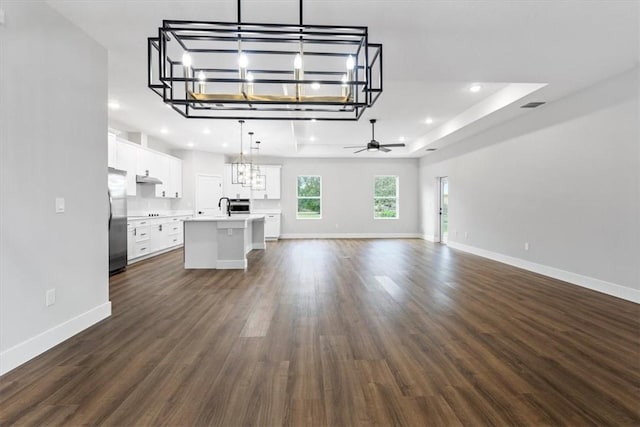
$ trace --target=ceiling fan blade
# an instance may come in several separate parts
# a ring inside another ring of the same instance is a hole
[[[342,147],[346,149],[349,148],[360,148],[364,146],[360,145],[358,146],[350,146]]]
[[[360,150],[358,150],[354,152],[354,154],[357,153],[367,150],[367,148],[363,148]]]
[[[381,146],[380,145],[379,150],[383,152],[388,152],[393,151],[389,149],[384,147],[385,146]]]
[[[405,144],[403,143],[400,143],[396,144],[381,144],[380,147],[405,147]]]

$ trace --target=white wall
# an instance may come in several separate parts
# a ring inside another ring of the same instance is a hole
[[[41,1],[20,2],[3,2],[6,23],[0,26],[0,138],[1,142],[0,269],[0,373],[4,373],[110,314],[108,280],[107,189],[106,185],[107,155],[107,51]],[[56,289],[56,305],[45,307],[45,291]],[[66,213],[55,214],[55,197],[65,197]]]
[[[628,299],[640,301],[640,157],[638,83],[638,68],[566,98],[556,101],[441,152],[424,157],[420,163],[421,230],[429,240],[437,235],[437,176],[449,176],[450,223],[450,246],[478,253]],[[524,251],[524,242],[529,242],[530,250]]]
[[[177,210],[195,210],[196,179],[198,174],[215,175],[223,176],[224,171],[225,155],[194,150],[178,150],[170,153],[182,159],[183,187],[183,198],[172,201],[172,207]]]
[[[348,235],[379,236],[412,236],[418,234],[418,160],[385,158],[377,159],[322,159],[288,158],[283,160],[281,178],[282,236],[287,237]],[[399,220],[382,219],[373,219],[373,181],[375,175],[399,175]],[[320,175],[322,179],[322,220],[296,220],[297,201],[296,184],[298,175]]]

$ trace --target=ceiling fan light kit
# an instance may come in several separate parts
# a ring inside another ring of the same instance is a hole
[[[391,147],[405,147],[405,143],[384,144],[380,144],[379,141],[375,140],[375,127],[376,119],[370,119],[372,130],[372,137],[370,142],[368,142],[366,146],[351,146],[343,147],[346,149],[361,148],[353,153],[355,154],[363,151],[374,152],[382,151],[383,152],[388,152],[393,151],[388,148]]]
[[[374,104],[382,92],[382,44],[369,42],[368,27],[356,26],[303,25],[303,2],[300,0],[300,24],[245,23],[241,18],[241,0],[237,1],[237,22],[164,20],[157,36],[148,38],[148,86],[176,111],[187,118],[289,120],[358,120],[367,108]]]

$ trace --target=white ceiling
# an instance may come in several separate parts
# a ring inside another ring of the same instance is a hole
[[[384,143],[398,143],[403,136],[408,146],[389,153],[362,153],[357,156],[413,157],[425,155],[425,146],[442,148],[445,137],[464,129],[466,135],[482,129],[482,119],[491,116],[491,123],[520,114],[535,114],[535,110],[514,110],[520,105],[532,100],[552,101],[638,64],[638,43],[639,1],[460,1],[304,0],[304,22],[308,24],[364,25],[369,27],[370,41],[384,43],[384,91],[378,101],[359,122],[316,122],[256,121],[247,123],[244,131],[255,131],[263,155],[347,157],[355,150],[342,149],[344,145],[365,144],[370,138],[369,118],[377,118],[376,139]],[[191,141],[196,149],[233,154],[239,149],[239,127],[235,121],[185,119],[164,106],[161,99],[146,87],[146,38],[155,34],[163,19],[199,19],[236,22],[236,0],[189,1],[115,0],[48,0],[51,5],[108,49],[109,57],[109,98],[119,102],[121,109],[110,112],[110,119],[128,131],[141,131],[182,149]],[[298,0],[242,0],[242,19],[247,22],[298,23]],[[480,93],[471,93],[468,89],[475,82],[484,86]],[[431,125],[425,123],[426,117],[434,118]]]

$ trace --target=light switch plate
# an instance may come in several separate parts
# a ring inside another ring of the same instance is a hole
[[[56,213],[64,213],[65,211],[65,202],[64,198],[57,198],[55,199]]]
[[[5,13],[3,9],[0,9],[0,25],[4,25],[5,21]]]
[[[50,306],[55,304],[56,295],[55,294],[55,287],[54,289],[50,289],[46,291],[46,306]]]

